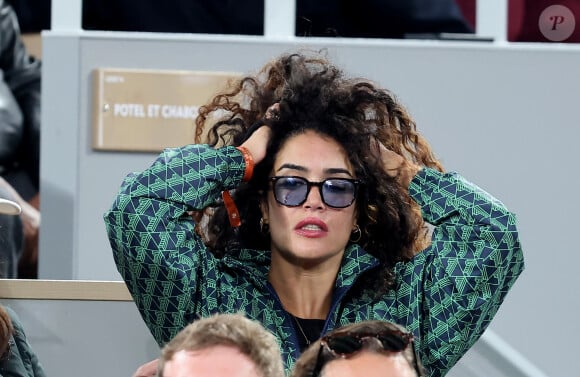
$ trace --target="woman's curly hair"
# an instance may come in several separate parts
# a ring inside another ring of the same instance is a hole
[[[216,96],[209,104],[202,107],[196,120],[197,130],[196,142],[200,142],[206,126],[217,114],[221,116],[207,132],[207,142],[211,145],[240,145],[248,138],[258,125],[265,124],[271,128],[272,134],[264,160],[256,166],[251,180],[237,188],[233,196],[242,219],[240,228],[232,228],[229,224],[227,214],[222,205],[212,212],[205,234],[206,241],[218,255],[235,252],[241,247],[265,250],[270,248],[269,235],[260,230],[261,214],[259,204],[268,189],[268,179],[277,153],[286,140],[293,136],[310,130],[333,139],[343,146],[355,171],[355,176],[364,182],[356,200],[358,223],[362,233],[357,243],[381,262],[380,280],[375,276],[371,279],[384,289],[392,286],[394,281],[393,268],[397,262],[410,259],[428,244],[426,227],[416,203],[409,197],[407,188],[401,186],[397,178],[386,173],[378,156],[378,143],[420,165],[443,170],[426,141],[416,130],[415,124],[407,112],[390,92],[365,79],[349,78],[320,54],[304,52],[282,56],[270,62],[255,75],[242,78],[230,90]],[[266,112],[275,103],[280,104],[274,116],[266,116]]]

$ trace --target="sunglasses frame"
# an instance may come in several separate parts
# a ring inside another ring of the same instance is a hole
[[[272,184],[272,189],[274,197],[276,202],[287,207],[297,207],[305,203],[310,193],[312,187],[314,186],[318,187],[322,202],[327,206],[333,208],[339,209],[348,207],[352,205],[357,198],[359,186],[362,184],[362,180],[358,179],[346,178],[328,178],[321,181],[310,181],[304,177],[296,176],[273,176],[268,179]],[[326,202],[322,188],[324,183],[331,180],[335,180],[346,181],[352,184],[354,188],[352,201],[348,205],[342,206],[334,206]],[[292,205],[285,203],[278,199],[275,188],[277,181],[284,178],[290,178],[297,179],[306,183],[307,190],[303,200],[299,204]]]
[[[327,362],[339,358],[349,358],[366,349],[364,340],[372,338],[378,339],[383,351],[401,353],[410,347],[413,352],[413,361],[412,366],[419,377],[425,376],[419,363],[419,357],[414,345],[414,338],[413,334],[394,329],[379,332],[360,333],[358,334],[341,333],[328,336],[322,337],[320,341],[320,348],[316,359],[316,363],[311,375],[311,377],[319,377],[322,369]],[[344,352],[338,352],[329,346],[328,340],[339,338],[355,338],[360,344],[360,348],[348,353]],[[379,339],[386,336],[393,337],[405,344],[403,348],[399,350],[387,349]],[[325,349],[334,357],[323,361],[323,355]]]

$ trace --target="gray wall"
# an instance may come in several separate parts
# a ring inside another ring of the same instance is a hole
[[[574,360],[580,328],[577,319],[580,312],[580,298],[575,289],[580,283],[576,268],[580,261],[575,234],[575,216],[580,210],[574,195],[580,179],[575,173],[577,144],[580,137],[578,126],[578,102],[580,45],[479,44],[427,41],[383,41],[323,39],[269,41],[259,37],[240,38],[209,36],[72,32],[44,32],[43,37],[43,74],[42,203],[43,223],[41,232],[40,273],[41,278],[118,280],[104,230],[102,214],[110,204],[123,178],[128,172],[145,168],[154,158],[153,154],[97,152],[91,150],[91,71],[98,67],[237,71],[252,71],[277,54],[303,46],[327,49],[334,61],[351,73],[374,79],[393,91],[408,107],[448,170],[456,170],[499,198],[518,215],[527,268],[507,299],[491,327],[502,339],[551,376],[574,375],[577,369],[562,360]]]
[[[94,301],[1,299],[2,304],[10,307],[17,313],[24,327],[28,340],[42,365],[48,377],[98,377],[102,376],[119,377],[131,377],[138,366],[159,356],[159,349],[136,310],[133,301]]]

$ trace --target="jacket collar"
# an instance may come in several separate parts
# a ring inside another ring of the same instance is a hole
[[[358,277],[364,272],[379,265],[379,260],[367,252],[357,244],[349,244],[345,250],[345,252],[337,278],[335,288],[343,288],[352,286]]]
[[[263,250],[241,249],[239,255],[226,255],[222,260],[224,267],[236,270],[248,275],[249,278],[258,286],[265,286],[267,279],[271,261],[271,252]],[[364,272],[379,265],[379,260],[367,252],[357,244],[348,244],[345,251],[337,277],[335,285],[335,289],[347,288],[351,287],[359,276]]]

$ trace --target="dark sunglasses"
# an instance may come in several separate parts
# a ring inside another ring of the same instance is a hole
[[[306,200],[313,185],[318,187],[323,203],[332,208],[345,208],[351,205],[356,198],[359,186],[362,182],[356,179],[338,178],[331,178],[318,182],[311,182],[304,178],[296,176],[274,176],[269,179],[272,183],[275,200],[280,204],[291,207],[301,206]]]
[[[340,358],[347,358],[357,354],[372,340],[377,340],[383,351],[394,352],[403,352],[410,346],[413,351],[413,367],[419,377],[423,376],[422,367],[419,365],[418,356],[414,347],[413,336],[412,334],[393,329],[378,333],[344,334],[339,334],[323,337],[320,342],[320,348],[313,371],[312,377],[318,377],[325,363],[333,359]]]

